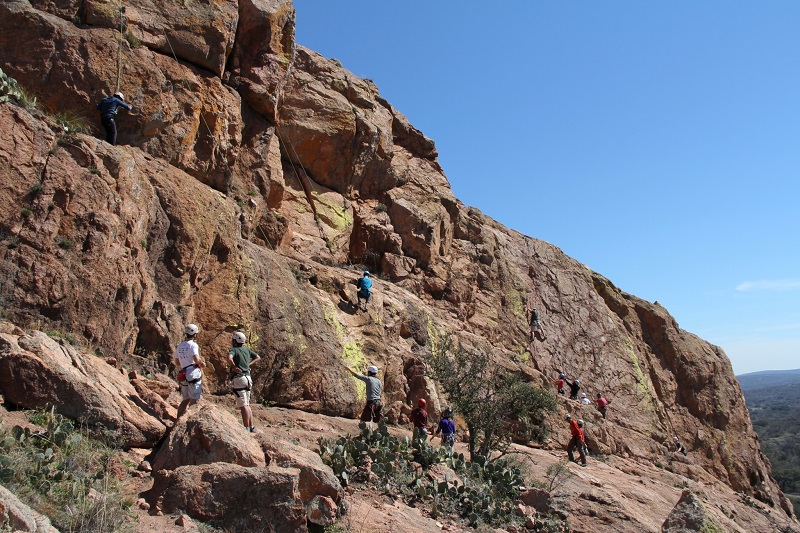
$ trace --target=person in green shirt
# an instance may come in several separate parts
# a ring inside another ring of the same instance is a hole
[[[244,427],[251,433],[255,432],[250,404],[250,400],[252,384],[252,379],[250,373],[250,364],[261,358],[258,355],[245,346],[246,338],[245,334],[241,332],[237,332],[233,334],[232,343],[232,347],[228,353],[228,362],[231,369],[230,378],[231,376],[233,387],[233,392],[236,397],[236,405],[240,410]]]

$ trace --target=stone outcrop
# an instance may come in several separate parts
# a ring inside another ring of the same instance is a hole
[[[222,462],[248,467],[266,466],[265,456],[257,442],[243,427],[239,421],[228,412],[213,405],[204,404],[191,406],[183,417],[179,419],[171,430],[167,439],[157,453],[152,463],[153,470],[172,469],[188,465],[201,465]]]
[[[723,531],[707,514],[702,504],[693,494],[690,490],[684,490],[680,499],[665,521],[662,527],[662,533],[689,533],[705,531]]]
[[[720,481],[792,517],[792,511],[770,474],[724,351],[681,329],[665,308],[630,295],[551,245],[510,230],[455,199],[438,161],[435,145],[380,96],[376,85],[353,75],[337,63],[294,43],[294,16],[288,0],[242,0],[198,8],[196,20],[179,13],[165,17],[144,0],[130,4],[126,29],[144,45],[118,40],[117,19],[87,0],[83,13],[68,1],[0,2],[0,66],[53,111],[93,114],[96,100],[116,86],[118,53],[122,59],[121,87],[136,110],[119,116],[121,146],[113,147],[88,135],[65,133],[63,119],[3,103],[0,109],[0,191],[0,296],[7,316],[23,326],[39,322],[86,339],[102,353],[134,367],[169,373],[172,352],[187,321],[201,324],[200,349],[209,361],[203,384],[209,392],[227,388],[225,357],[232,331],[243,330],[263,359],[253,366],[255,398],[323,413],[354,416],[363,404],[363,388],[344,368],[378,364],[394,421],[419,395],[431,399],[436,412],[441,391],[423,374],[431,337],[447,331],[467,346],[490,351],[498,365],[546,387],[559,369],[581,380],[590,395],[601,391],[612,401],[606,421],[593,410],[564,400],[549,423],[555,447],[568,436],[560,417],[568,410],[583,417],[595,450],[651,464],[669,454],[671,436],[678,435],[690,451],[684,471],[691,479]],[[369,313],[354,313],[352,281],[363,267],[375,271],[376,281]],[[530,346],[524,308],[529,303],[539,308],[549,337]],[[159,42],[162,32],[180,42],[179,62]]]
[[[0,485],[0,525],[4,530],[37,533],[58,533],[57,529],[53,527],[49,519],[45,516],[33,510],[17,498],[14,494],[4,487]]]
[[[46,408],[52,405],[60,413],[70,418],[84,422],[93,430],[99,432],[112,432],[123,446],[152,446],[159,441],[167,428],[139,397],[126,375],[115,369],[99,358],[87,355],[63,341],[59,342],[41,332],[33,331],[29,335],[0,333],[0,390],[7,403],[26,408]]]
[[[298,494],[299,470],[276,467],[262,468],[249,468],[228,463],[213,463],[200,466],[183,466],[173,470],[163,470],[156,472],[153,487],[150,492],[150,498],[164,513],[184,512],[194,519],[215,524],[234,531],[307,532],[305,507]]]

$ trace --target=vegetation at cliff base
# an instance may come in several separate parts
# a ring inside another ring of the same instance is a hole
[[[59,531],[95,531],[109,532],[130,530],[130,508],[132,503],[122,498],[120,483],[109,471],[114,463],[124,468],[115,450],[104,443],[91,438],[76,428],[73,422],[52,410],[46,411],[33,411],[28,414],[31,422],[42,429],[18,426],[0,428],[0,482],[25,503],[49,518]]]

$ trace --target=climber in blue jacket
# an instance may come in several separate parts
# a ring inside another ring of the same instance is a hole
[[[117,131],[115,120],[115,116],[120,106],[131,112],[132,106],[124,102],[124,94],[118,91],[109,97],[103,98],[97,106],[97,108],[100,112],[101,121],[106,133],[106,141],[112,145],[116,145]]]

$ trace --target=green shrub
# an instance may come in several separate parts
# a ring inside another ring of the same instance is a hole
[[[507,459],[467,461],[464,455],[447,446],[435,448],[422,438],[413,437],[400,439],[389,434],[388,428],[382,423],[374,430],[361,422],[359,435],[328,439],[320,438],[318,452],[325,463],[329,465],[343,484],[368,483],[380,488],[385,494],[425,507],[433,518],[448,514],[456,514],[473,527],[481,523],[497,526],[519,520],[513,512],[514,502],[519,496],[521,486],[525,484],[520,469],[513,466]],[[435,464],[444,464],[459,476],[460,481],[447,473],[444,480],[433,477],[428,468]]]
[[[10,77],[0,69],[0,103],[7,102],[14,102],[28,109],[37,107],[37,99],[28,93],[24,88],[19,85],[15,79]]]
[[[107,474],[107,465],[117,451],[79,431],[73,422],[52,410],[30,413],[30,421],[44,429],[34,430],[17,426],[0,432],[0,481],[25,502],[50,518],[56,528],[63,531],[121,531],[128,520],[131,502],[123,500],[118,482]]]
[[[52,117],[64,131],[67,135],[84,134],[90,134],[92,129],[90,122],[84,117],[70,110],[66,110],[53,113]]]

